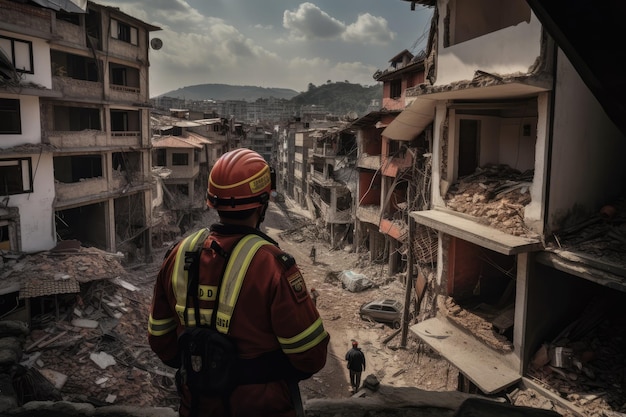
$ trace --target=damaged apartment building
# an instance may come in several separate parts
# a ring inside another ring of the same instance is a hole
[[[316,106],[309,108],[302,108],[303,116],[294,118],[285,123],[277,133],[276,160],[275,167],[278,192],[283,193],[304,209],[309,211],[313,219],[318,219],[317,225],[332,248],[353,243],[354,203],[357,187],[356,162],[357,156],[356,133],[348,121],[339,120],[335,117],[330,117],[325,113],[315,113]]]
[[[191,225],[206,208],[206,194],[209,172],[215,161],[235,143],[240,143],[241,129],[231,129],[231,124],[226,118],[214,117],[204,118],[207,114],[196,117],[186,109],[170,109],[170,115],[153,113],[151,117],[152,141],[152,163],[156,181],[154,189],[153,212],[155,219],[154,233],[167,240],[169,232],[177,234]]]
[[[356,162],[357,152],[355,132],[350,127],[333,127],[328,129],[321,129],[312,134],[313,142],[312,156],[310,165],[309,196],[314,212],[314,218],[320,219],[326,231],[330,237],[330,247],[334,249],[340,245],[351,244],[353,240],[353,197],[356,193]]]
[[[374,75],[375,80],[383,83],[382,108],[372,111],[352,123],[352,128],[356,130],[358,143],[358,188],[355,227],[356,249],[369,251],[370,261],[378,263],[387,262],[389,274],[406,274],[409,248],[409,212],[428,206],[429,196],[430,161],[428,157],[431,145],[431,131],[419,128],[419,115],[406,116],[406,90],[425,82],[423,54],[414,55],[405,49],[390,60],[388,68],[377,71]],[[422,262],[430,262],[436,250],[436,236],[425,228],[420,228],[415,235],[420,237],[422,252],[420,258]]]
[[[85,1],[60,3],[46,0],[33,2],[0,0],[0,149],[0,181],[1,185],[0,232],[3,250],[28,253],[52,249],[59,241],[73,240],[111,252],[121,251],[130,258],[151,256],[151,189],[148,66],[149,34],[160,29],[125,14],[118,9]]]
[[[459,390],[500,395],[519,384],[536,389],[582,416],[590,397],[604,409],[625,413],[626,387],[624,376],[626,316],[623,306],[626,301],[626,176],[625,165],[626,146],[622,74],[614,78],[606,46],[622,49],[616,42],[622,6],[592,8],[534,1],[510,0],[505,7],[493,7],[491,0],[426,0],[409,2],[434,8],[433,24],[424,63],[426,80],[406,90],[406,108],[382,131],[383,138],[412,124],[415,134],[432,131],[432,180],[429,206],[412,210],[410,216],[417,226],[430,228],[437,237],[437,259],[428,269],[416,260],[418,276],[426,279],[430,295],[420,306],[431,314],[410,327],[412,332],[460,370]],[[384,186],[372,168],[369,188]],[[376,192],[370,198],[373,205],[382,204]],[[585,27],[583,36],[574,27]]]

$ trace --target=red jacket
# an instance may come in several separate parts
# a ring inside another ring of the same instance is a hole
[[[256,229],[220,224],[211,226],[211,232],[204,244],[200,262],[199,284],[205,295],[216,289],[226,261],[224,257],[211,248],[213,240],[226,252],[230,253],[234,245],[242,236],[252,233],[259,235],[273,244],[261,246],[253,257],[246,274],[233,311],[228,334],[236,344],[240,358],[251,359],[273,352],[288,360],[276,366],[283,367],[288,374],[297,379],[306,379],[325,366],[329,336],[324,329],[318,312],[307,290],[301,273],[292,257],[279,249],[277,243]],[[184,329],[181,319],[181,299],[177,300],[173,285],[181,285],[172,281],[178,245],[166,256],[155,284],[150,317],[148,338],[151,348],[166,365],[178,367],[178,353],[177,338]],[[286,381],[280,380],[263,383],[239,385],[230,397],[231,415],[278,416],[295,416]],[[222,404],[219,399],[203,398],[200,403],[201,416],[223,415]],[[190,402],[188,389],[184,388],[181,398],[180,416],[187,416]],[[199,300],[199,309],[213,309],[215,301],[209,296]],[[193,316],[193,304],[189,303],[188,312]]]

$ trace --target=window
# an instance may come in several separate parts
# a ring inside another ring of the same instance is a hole
[[[0,159],[0,195],[4,196],[18,194],[33,192],[32,167],[30,158],[19,158],[17,159]]]
[[[103,176],[103,169],[102,156],[98,155],[76,155],[74,156],[57,156],[53,158],[53,164],[55,181],[63,183],[77,183],[85,179],[98,178]]]
[[[159,166],[166,166],[166,150],[164,149],[157,149],[156,152],[156,165]]]
[[[110,110],[111,125],[111,129],[113,133],[122,132],[127,132],[135,134],[140,131],[140,115],[139,111],[115,110]]]
[[[184,166],[189,165],[189,155],[186,153],[173,153],[172,156],[172,165],[177,166]]]
[[[389,140],[388,143],[388,156],[393,158],[398,157],[402,157],[402,156],[400,152],[402,147],[400,141],[393,140]]]
[[[80,131],[88,129],[95,130],[101,130],[100,117],[100,111],[96,108],[86,108],[62,106],[54,106],[54,131]]]
[[[21,134],[20,100],[16,99],[10,99],[0,98],[0,134]]]
[[[15,70],[18,72],[34,74],[34,66],[33,59],[32,42],[0,36],[0,53],[6,57],[8,61],[12,63]],[[4,75],[1,72],[0,75]]]
[[[113,37],[122,41],[130,43],[134,45],[138,45],[138,32],[137,28],[131,26],[125,23],[115,20],[111,20],[111,33]]]
[[[402,81],[400,80],[392,80],[390,84],[390,98],[400,98],[402,95]]]
[[[99,78],[98,62],[92,58],[85,57],[66,53],[61,51],[51,51],[51,62],[53,75],[69,77],[82,80],[98,82]]]
[[[11,250],[10,233],[9,225],[8,221],[0,221],[0,250]]]
[[[111,63],[110,66],[110,80],[111,84],[115,85],[139,88],[139,73],[138,69]]]

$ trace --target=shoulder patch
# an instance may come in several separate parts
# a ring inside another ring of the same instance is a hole
[[[296,262],[294,258],[290,255],[284,252],[280,252],[280,253],[276,255],[276,257],[285,268],[287,270],[294,266]]]
[[[304,279],[300,271],[298,271],[287,278],[293,293],[298,302],[302,302],[304,300],[309,296],[306,287]]]

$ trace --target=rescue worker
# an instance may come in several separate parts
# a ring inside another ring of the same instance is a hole
[[[345,358],[347,362],[347,367],[349,370],[351,389],[352,392],[357,392],[360,387],[361,377],[362,372],[365,371],[366,366],[366,362],[364,354],[358,346],[358,342],[354,339],[352,342],[352,348],[346,353]]]
[[[227,334],[236,346],[240,362],[237,385],[227,398],[204,396],[199,399],[190,398],[192,390],[182,381],[178,386],[180,398],[179,416],[281,416],[288,417],[304,415],[297,382],[309,378],[325,366],[329,338],[294,258],[280,250],[276,242],[259,230],[268,207],[272,185],[269,165],[259,154],[249,149],[241,148],[226,153],[219,158],[210,173],[206,205],[217,210],[220,221],[210,227],[200,255],[198,296],[190,300],[180,254],[186,247],[186,239],[179,243],[166,255],[155,284],[148,328],[149,345],[165,365],[178,368],[181,362],[177,338],[186,329],[185,322],[193,326],[198,313],[201,325],[208,326],[215,308],[217,312],[216,327],[219,332]],[[250,238],[256,248],[247,252],[235,243]],[[232,257],[244,259],[243,265],[229,268]],[[232,276],[242,275],[232,281],[219,286],[220,280]]]

